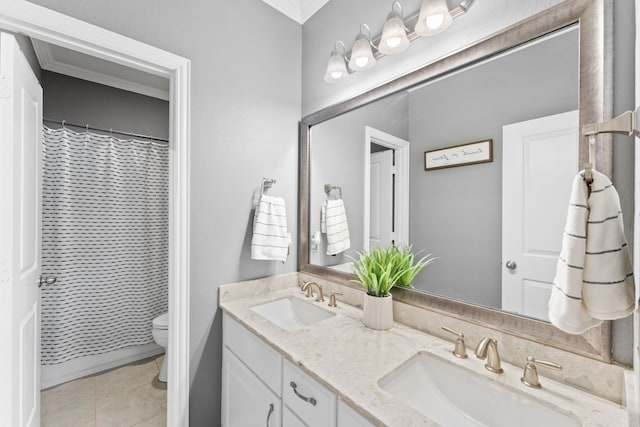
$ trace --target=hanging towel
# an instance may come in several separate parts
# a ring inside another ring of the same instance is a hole
[[[271,196],[263,194],[260,198],[255,211],[253,226],[253,233],[251,247],[252,259],[259,260],[273,260],[286,261],[291,241],[290,235],[287,231],[286,212],[284,198]]]
[[[321,232],[326,233],[327,243],[327,255],[334,255],[342,252],[350,248],[350,240],[347,219],[344,202],[341,198],[336,200],[326,200],[322,206],[321,215]]]
[[[551,323],[566,332],[573,334],[580,334],[590,328],[600,325],[603,320],[610,320],[625,317],[633,311],[635,304],[635,288],[630,257],[624,231],[619,196],[610,180],[604,175],[594,170],[591,195],[588,195],[588,187],[583,178],[583,171],[574,179],[565,229],[549,304],[549,316]]]

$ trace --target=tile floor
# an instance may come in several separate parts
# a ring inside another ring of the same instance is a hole
[[[164,358],[160,355],[63,384],[41,392],[41,427],[149,427],[166,426],[166,383],[158,382],[158,373]]]

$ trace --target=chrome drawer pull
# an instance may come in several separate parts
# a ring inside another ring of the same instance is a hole
[[[269,411],[267,417],[266,423],[267,427],[269,427],[270,423],[270,418],[274,410],[274,406],[275,405],[271,404],[269,406]]]
[[[295,382],[291,381],[290,385],[296,395],[301,399],[307,402],[308,402],[314,406],[316,406],[317,402],[315,398],[311,397],[307,397],[300,394],[297,390],[297,386]]]

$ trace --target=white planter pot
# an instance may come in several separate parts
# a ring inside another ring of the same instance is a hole
[[[380,297],[372,296],[365,293],[364,295],[363,308],[363,314],[362,321],[364,325],[370,328],[378,330],[389,330],[393,325],[393,313],[392,296]]]

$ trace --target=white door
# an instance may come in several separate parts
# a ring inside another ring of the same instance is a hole
[[[393,226],[393,209],[394,205],[393,188],[393,150],[387,150],[371,153],[370,162],[370,231],[369,235],[370,241],[370,249],[378,247],[390,245],[394,239]]]
[[[262,426],[273,427],[281,425],[282,404],[280,398],[273,393],[232,351],[224,346],[223,352],[222,383],[222,427]]]
[[[560,251],[572,183],[578,171],[578,155],[579,127],[578,110],[509,125],[503,126],[503,156],[502,301],[501,309],[548,321],[547,308],[558,255]]]
[[[41,213],[40,209],[42,110],[42,89],[20,50],[14,37],[5,33],[0,33],[0,199],[2,203],[0,214],[0,338],[2,345],[0,356],[0,426],[39,426],[40,422],[40,360],[39,277],[41,273]]]

